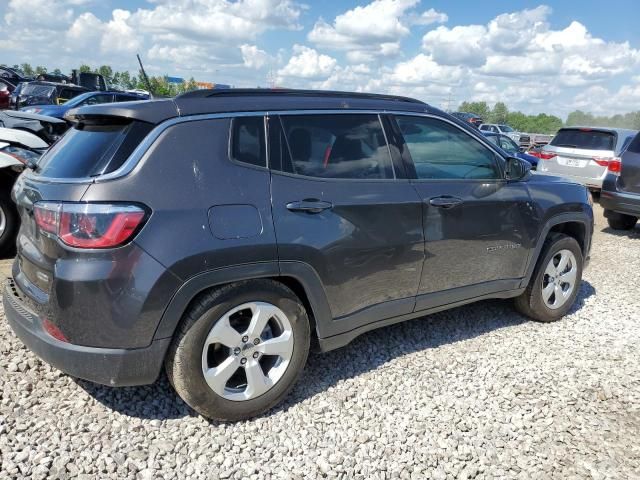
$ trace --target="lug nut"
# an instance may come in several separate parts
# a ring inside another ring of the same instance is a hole
[[[242,365],[246,364],[247,360],[246,358],[242,358],[240,362]]]
[[[242,350],[238,347],[235,347],[233,351],[234,355],[239,355],[241,351]]]
[[[258,345],[260,342],[260,338],[255,338],[253,342],[255,344],[253,345]]]
[[[254,352],[253,354],[253,358],[256,359],[259,357],[259,352]]]
[[[246,343],[248,340],[248,336],[243,336],[242,338],[242,342]]]

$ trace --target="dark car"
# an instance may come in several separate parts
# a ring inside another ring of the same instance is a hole
[[[589,254],[594,218],[587,188],[558,178],[529,174],[529,163],[505,155],[475,129],[420,101],[400,97],[351,93],[284,90],[198,90],[170,100],[89,106],[72,111],[77,123],[42,158],[36,169],[23,172],[13,191],[22,220],[12,277],[4,291],[4,313],[17,336],[41,358],[71,375],[112,386],[154,383],[164,365],[174,388],[188,404],[206,417],[234,420],[256,416],[281,401],[301,374],[311,344],[325,352],[342,346],[368,330],[486,298],[514,298],[518,311],[543,323],[560,319],[573,306]]]
[[[622,154],[620,158],[609,160],[607,173],[604,179],[599,202],[604,209],[604,214],[611,228],[618,230],[630,230],[634,228],[640,216],[640,133],[638,133],[629,144]]]
[[[42,81],[35,81],[27,83],[22,83],[19,90],[16,94],[16,98],[15,105],[17,109],[33,105],[60,105],[77,96],[88,91],[86,88],[75,85],[63,83],[57,83]]]
[[[476,114],[467,112],[452,112],[451,115],[474,126],[474,127],[479,128],[480,125],[484,123],[483,118]]]
[[[61,105],[33,105],[22,108],[22,112],[35,113],[53,117],[63,119],[66,113],[71,109],[83,106],[117,102],[136,101],[149,99],[149,95],[117,91],[110,91],[106,92],[97,91],[83,93],[75,97]]]
[[[33,78],[27,75],[19,69],[6,66],[0,66],[0,79],[6,80],[15,86],[16,85],[22,82],[27,82],[33,80]]]
[[[491,142],[509,155],[525,160],[531,164],[534,171],[537,166],[539,158],[537,157],[521,151],[521,149],[516,142],[506,135],[487,131],[481,131],[484,136]]]

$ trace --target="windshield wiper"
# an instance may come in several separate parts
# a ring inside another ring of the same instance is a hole
[[[554,145],[560,147],[573,148],[578,148],[577,145],[569,144],[556,144]]]

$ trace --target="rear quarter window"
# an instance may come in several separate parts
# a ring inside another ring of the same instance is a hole
[[[634,137],[634,138],[629,145],[627,149],[627,151],[631,152],[632,153],[636,153],[640,154],[640,133]]]
[[[62,138],[47,151],[38,164],[38,172],[41,176],[51,178],[85,178],[110,173],[120,167],[153,127],[152,124],[134,121],[123,124],[89,125],[78,125],[69,130]]]
[[[615,133],[596,130],[586,129],[561,129],[550,143],[550,145],[560,147],[594,150],[614,151],[616,138]]]

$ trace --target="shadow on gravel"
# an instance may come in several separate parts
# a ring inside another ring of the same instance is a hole
[[[636,225],[636,227],[630,230],[615,230],[610,227],[606,227],[600,230],[602,233],[609,234],[618,237],[626,238],[631,239],[640,239],[640,226]]]
[[[528,319],[516,313],[508,300],[487,300],[375,330],[364,334],[343,348],[323,354],[311,353],[301,379],[283,403],[263,415],[269,416],[287,409],[296,404],[327,390],[340,381],[360,375],[404,355],[474,338],[489,332],[526,323]],[[150,419],[171,419],[197,415],[175,393],[164,374],[154,385],[139,387],[111,388],[76,379],[77,384],[106,407],[129,416]],[[577,299],[570,313],[580,310],[587,299],[597,292],[589,282],[583,280]],[[215,426],[219,423],[212,421],[210,425]]]

